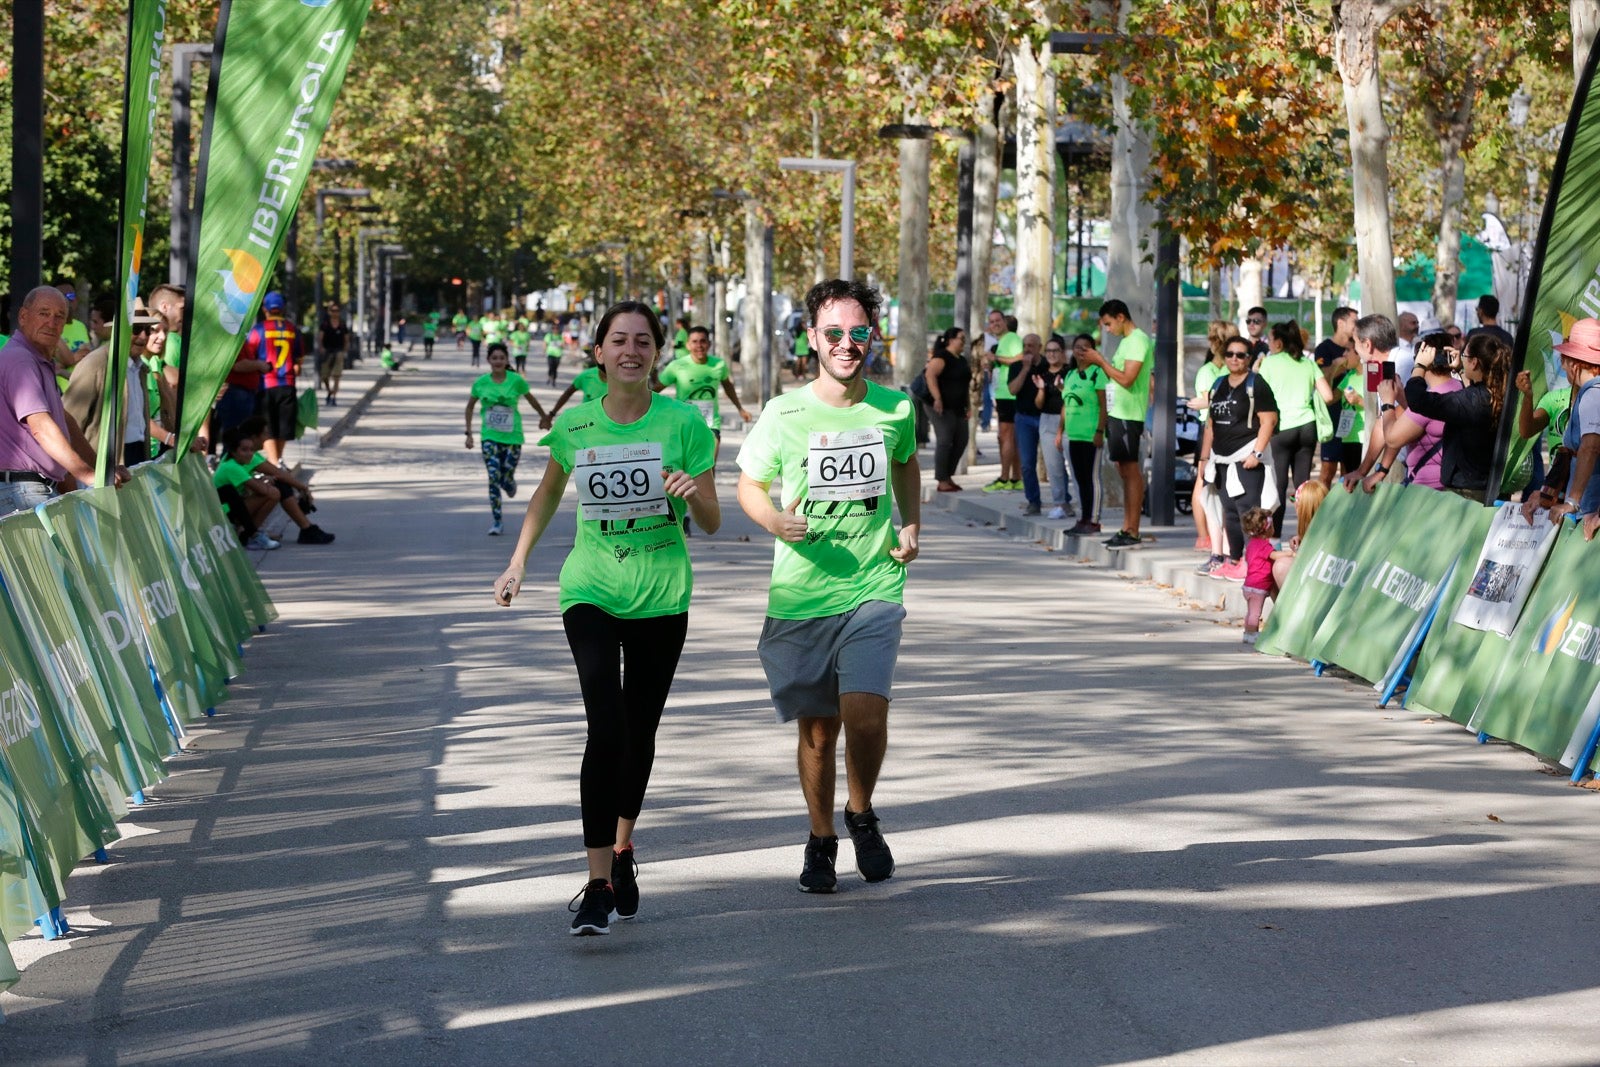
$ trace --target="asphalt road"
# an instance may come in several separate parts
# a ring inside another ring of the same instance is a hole
[[[1600,1056],[1600,996],[1589,960],[1596,934],[1596,796],[1543,773],[1534,758],[1404,710],[1374,711],[1370,691],[1241,650],[1237,631],[1155,589],[1071,562],[932,509],[911,584],[887,763],[876,801],[900,868],[887,884],[862,884],[842,843],[840,893],[820,899],[795,892],[807,822],[794,776],[793,732],[774,723],[756,653],[771,545],[739,512],[725,472],[723,532],[694,538],[697,598],[640,831],[642,914],[604,938],[569,938],[566,902],[583,885],[576,798],[584,719],[555,603],[555,576],[573,525],[569,507],[534,556],[524,595],[510,611],[489,602],[512,539],[490,538],[481,464],[460,446],[466,359],[442,345],[438,359],[400,374],[342,443],[316,457],[321,524],[339,537],[332,547],[284,546],[261,563],[283,618],[249,645],[244,678],[104,866],[75,875],[68,914],[81,933],[64,944],[19,943],[24,981],[1,999],[0,1064],[944,1063],[1583,1064]],[[531,488],[544,453],[528,448],[521,481]]]

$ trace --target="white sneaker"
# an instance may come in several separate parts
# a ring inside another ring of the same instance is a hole
[[[1047,517],[1053,519],[1062,519],[1066,518],[1068,514],[1063,507],[1057,506],[1049,512]]]
[[[488,535],[493,536],[501,535],[502,531],[502,524],[499,522],[494,522],[488,531]]]
[[[256,550],[273,550],[279,548],[281,543],[269,537],[263,532],[258,531],[246,544],[245,548]]]

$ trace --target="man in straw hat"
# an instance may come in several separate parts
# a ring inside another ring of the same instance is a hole
[[[138,300],[132,310],[128,368],[125,373],[127,381],[120,463],[137,464],[150,458],[149,442],[153,433],[168,445],[172,436],[147,410],[148,372],[144,359],[152,329],[164,328],[164,320]],[[76,366],[63,398],[65,409],[78,423],[89,446],[98,449],[105,378],[110,354],[109,344],[94,350]]]
[[[1541,506],[1549,507],[1550,522],[1558,523],[1568,514],[1583,516],[1586,539],[1592,539],[1600,524],[1600,478],[1592,478],[1600,452],[1600,377],[1600,322],[1592,317],[1575,322],[1565,342],[1554,346],[1573,390],[1571,414],[1562,441],[1561,452],[1570,457],[1570,470],[1563,493],[1555,473],[1562,465],[1553,462],[1553,475],[1542,492],[1533,496],[1524,504],[1523,513],[1531,521],[1534,510]]]

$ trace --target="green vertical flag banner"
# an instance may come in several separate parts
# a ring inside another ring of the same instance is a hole
[[[1369,539],[1377,536],[1387,510],[1395,504],[1401,487],[1382,484],[1371,494],[1335,489],[1329,494],[1301,544],[1293,567],[1256,644],[1260,652],[1309,659],[1314,640],[1326,614],[1350,585],[1360,583],[1368,574],[1375,554],[1361,551]]]
[[[1591,50],[1583,75],[1579,80],[1550,184],[1515,339],[1510,381],[1521,368],[1530,372],[1535,400],[1564,381],[1553,345],[1563,341],[1578,318],[1600,318],[1600,89],[1594,81],[1600,50]],[[1518,404],[1507,401],[1497,436],[1494,471],[1501,474],[1517,470],[1539,439],[1524,440],[1516,433]],[[1492,478],[1489,485],[1499,486],[1502,479]]]
[[[1600,556],[1573,523],[1564,524],[1549,558],[1546,578],[1536,584],[1493,679],[1477,702],[1466,725],[1526,748],[1539,755],[1572,764],[1592,729],[1591,699],[1600,683]]]
[[[263,288],[285,242],[371,0],[223,0],[213,52],[212,81],[203,133],[197,184],[198,248],[189,265],[189,297],[180,376],[180,419],[176,454],[182,455],[199,432],[253,322],[265,294]]]
[[[96,485],[107,485],[120,458],[126,419],[127,380],[130,352],[132,307],[139,291],[156,110],[159,97],[168,0],[130,0],[122,154],[124,175],[119,236],[119,300],[106,367],[97,452]]]
[[[1363,554],[1365,576],[1361,582],[1348,584],[1319,626],[1307,658],[1335,664],[1373,683],[1384,677],[1399,650],[1412,638],[1418,623],[1434,605],[1462,555],[1475,555],[1493,511],[1453,494],[1414,486],[1399,488],[1377,535],[1367,539]]]

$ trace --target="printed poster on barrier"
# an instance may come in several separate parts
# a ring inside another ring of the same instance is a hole
[[[1453,621],[1467,627],[1510,636],[1559,533],[1559,527],[1550,523],[1545,512],[1537,512],[1530,527],[1517,507],[1501,506],[1495,515],[1465,596],[1456,610]]]

